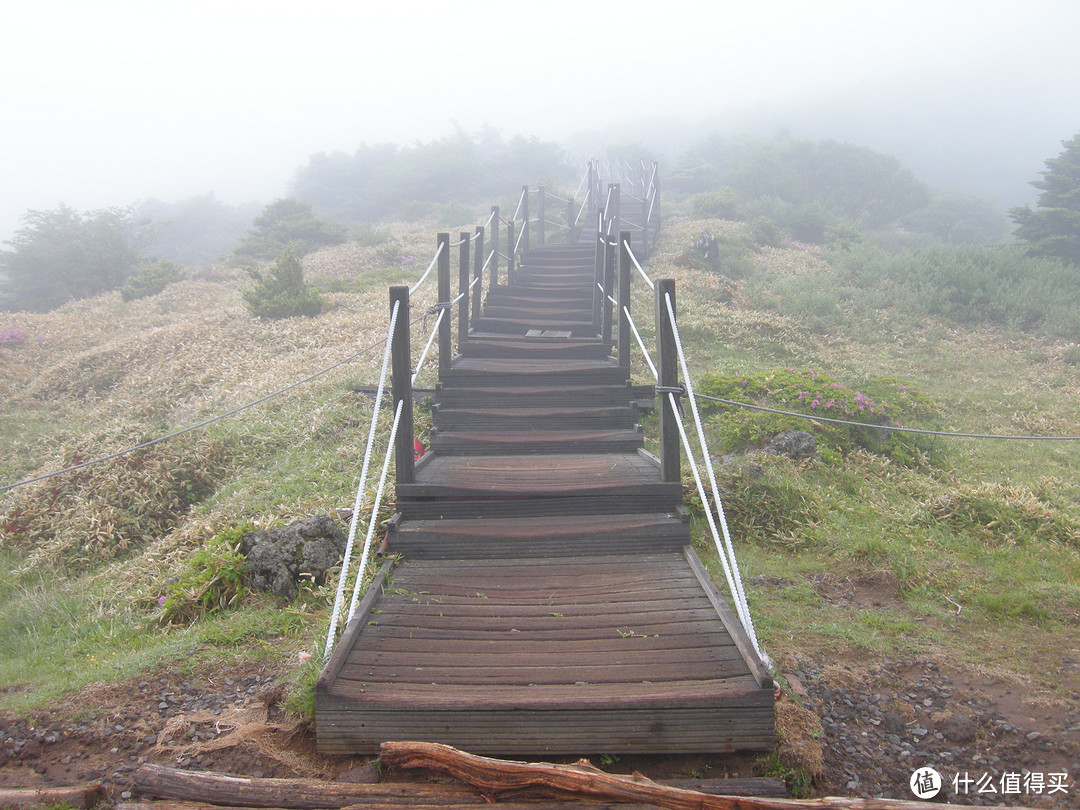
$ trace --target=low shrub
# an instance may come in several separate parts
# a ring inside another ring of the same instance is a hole
[[[300,316],[314,317],[322,312],[325,302],[317,290],[305,282],[301,262],[295,252],[287,248],[277,259],[266,275],[252,268],[246,270],[256,281],[254,288],[243,293],[243,300],[251,315],[268,320]]]
[[[167,260],[162,260],[155,264],[142,262],[138,271],[132,275],[120,290],[122,299],[126,302],[152,296],[162,292],[168,284],[184,280],[186,276],[184,269],[174,262]]]
[[[1080,549],[1080,525],[1063,510],[1026,487],[1013,486],[994,483],[982,483],[951,488],[923,505],[923,523],[943,523],[951,529],[971,536],[989,545],[1014,545],[1042,541]]]
[[[25,557],[27,566],[61,566],[68,572],[85,571],[110,560],[124,557],[173,529],[193,505],[211,496],[227,468],[232,455],[230,443],[209,437],[188,435],[96,465],[58,476],[20,489],[7,510],[0,515],[0,549],[16,549]],[[85,447],[66,453],[63,465],[72,467],[92,457]]]
[[[740,279],[751,275],[755,268],[751,252],[739,238],[725,235],[716,235],[709,231],[704,231],[695,238],[691,250],[682,256],[682,263],[688,266],[719,273],[732,279]]]
[[[857,447],[888,457],[899,464],[918,465],[930,451],[930,442],[924,436],[881,430],[882,426],[903,424],[909,427],[911,421],[927,421],[937,417],[937,408],[916,386],[893,378],[872,378],[859,390],[852,389],[829,374],[813,369],[784,368],[750,376],[709,373],[702,376],[696,388],[699,394],[720,399],[857,423],[853,425],[838,425],[749,409],[702,399],[702,411],[713,414],[712,426],[727,452],[740,452],[757,447],[782,430],[793,428],[812,431],[817,437],[821,456],[826,460],[836,460],[845,453]]]
[[[190,624],[204,616],[211,615],[231,607],[247,593],[247,561],[239,549],[240,538],[254,527],[245,524],[217,535],[197,550],[178,575],[167,583],[157,602],[161,610],[159,621],[164,624]]]
[[[691,211],[696,218],[714,218],[730,220],[738,220],[743,218],[737,194],[730,187],[723,187],[718,191],[695,195],[691,200]]]

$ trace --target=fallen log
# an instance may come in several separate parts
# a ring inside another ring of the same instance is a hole
[[[545,788],[558,794],[611,801],[637,802],[674,810],[937,810],[955,805],[933,802],[833,797],[804,800],[758,797],[719,796],[661,785],[639,774],[624,776],[609,774],[594,767],[584,759],[572,765],[510,761],[472,755],[443,744],[411,742],[385,742],[380,747],[382,764],[395,767],[430,769],[449,774],[492,797],[525,789]]]
[[[411,802],[382,803],[378,802],[349,805],[341,810],[416,810],[581,810],[586,801],[579,799],[570,799],[565,801],[525,802],[500,802],[496,805],[483,801],[465,804],[418,804]],[[115,810],[222,810],[222,806],[196,802],[152,801],[150,802],[124,802],[117,805]],[[587,810],[655,810],[653,805],[587,801]],[[233,810],[249,810],[246,808],[233,808]]]
[[[19,810],[26,808],[66,804],[78,810],[90,810],[106,797],[101,783],[92,783],[84,786],[69,787],[15,788],[0,788],[0,808]]]
[[[443,805],[482,803],[483,799],[478,790],[462,785],[432,785],[395,783],[362,784],[302,779],[254,778],[217,773],[182,770],[154,764],[145,764],[133,774],[133,790],[143,795],[163,799],[217,806],[258,808],[285,808],[289,810],[335,810],[357,804],[368,806],[378,804],[409,806],[420,804]]]

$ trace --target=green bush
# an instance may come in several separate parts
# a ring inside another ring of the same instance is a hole
[[[780,247],[784,242],[784,236],[779,226],[770,218],[766,216],[758,216],[751,222],[750,227],[751,236],[756,243],[763,246],[774,247]]]
[[[723,187],[718,191],[695,195],[691,201],[691,209],[694,216],[698,218],[717,218],[729,220],[738,220],[743,218],[737,195],[730,187]]]
[[[120,291],[122,298],[126,302],[152,296],[162,292],[168,284],[184,280],[186,276],[184,269],[172,261],[166,260],[160,260],[157,264],[141,263],[139,271],[130,277]]]
[[[187,562],[182,572],[168,583],[163,594],[156,600],[161,609],[159,621],[164,624],[189,624],[204,616],[213,614],[230,608],[247,593],[247,561],[239,549],[240,538],[254,527],[245,525],[221,533],[201,547]]]
[[[709,231],[703,231],[693,242],[692,251],[683,255],[683,262],[689,266],[720,273],[732,279],[738,279],[750,276],[755,268],[751,252],[741,240],[735,237],[722,235],[718,236]]]
[[[710,373],[703,375],[697,386],[697,393],[710,397],[856,423],[852,425],[838,425],[749,409],[702,399],[702,412],[713,414],[711,424],[725,450],[729,452],[741,452],[758,447],[783,430],[793,428],[811,431],[817,436],[819,453],[825,461],[835,460],[857,448],[865,449],[906,465],[918,464],[931,450],[927,437],[880,429],[888,425],[931,421],[937,416],[937,408],[916,386],[891,378],[872,378],[865,383],[862,390],[854,390],[830,375],[814,369],[775,369],[751,377]]]
[[[280,253],[287,247],[300,256],[323,247],[339,244],[345,241],[346,232],[343,227],[322,221],[314,216],[311,205],[296,199],[288,198],[278,200],[266,206],[262,214],[256,218],[248,235],[234,251],[236,255],[267,259]]]
[[[302,266],[299,257],[288,247],[277,259],[266,275],[249,267],[247,271],[256,281],[256,287],[243,293],[244,303],[253,316],[265,319],[276,319],[300,316],[313,317],[322,312],[325,303],[323,297],[312,287],[304,281]]]

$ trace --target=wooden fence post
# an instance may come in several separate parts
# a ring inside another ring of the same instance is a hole
[[[631,333],[628,314],[631,302],[630,292],[632,267],[630,253],[630,243],[631,235],[630,231],[621,231],[619,237],[618,255],[619,259],[618,278],[618,342],[617,355],[620,368],[625,370],[629,376],[631,345]]]
[[[476,226],[476,245],[474,253],[474,265],[473,280],[474,286],[467,297],[471,302],[470,327],[475,327],[479,314],[482,297],[483,287],[482,277],[484,262],[485,243],[484,239],[485,233],[484,226]]]
[[[675,281],[668,279],[656,281],[656,318],[658,387],[673,387],[678,385],[678,361],[671,318],[666,305],[666,297],[670,295],[673,311],[675,311]],[[676,421],[680,415],[672,410],[670,399],[667,394],[657,392],[660,436],[661,481],[666,482],[677,482],[681,480],[681,469],[680,437]]]
[[[575,207],[574,199],[567,199],[567,243],[572,245],[577,242],[576,223],[576,219],[574,211]]]
[[[507,222],[508,252],[507,257],[507,272],[508,284],[513,282],[514,272],[514,263],[515,259],[514,252],[514,220]]]
[[[528,185],[522,186],[522,231],[521,236],[523,252],[528,250],[530,246],[530,227]]]
[[[469,314],[469,288],[471,271],[470,260],[471,235],[467,232],[460,232],[459,237],[459,294],[460,298],[458,310],[458,353],[462,352],[468,338]]]
[[[592,290],[593,298],[593,322],[599,336],[602,332],[602,291],[605,253],[604,249],[603,228],[601,227],[595,235],[595,263],[594,282]]]
[[[395,411],[399,402],[403,403],[394,447],[397,484],[415,484],[415,467],[413,451],[414,433],[412,391],[412,367],[411,360],[409,288],[405,286],[391,286],[390,291],[391,312],[396,301],[399,308],[391,341],[392,397]]]
[[[489,290],[494,288],[498,283],[498,271],[500,255],[500,215],[498,206],[492,206],[491,229],[491,240],[494,251],[490,268],[490,275]]]
[[[604,244],[604,268],[602,301],[603,311],[603,321],[602,342],[607,346],[611,346],[613,331],[613,306],[611,301],[614,291],[614,279],[616,259],[615,231],[616,225],[614,220],[609,220],[606,232],[603,236]]]
[[[436,240],[441,248],[438,259],[437,272],[438,291],[437,296],[437,303],[442,306],[451,300],[450,274],[450,233],[439,233]],[[438,366],[440,380],[449,372],[451,356],[452,331],[451,327],[452,311],[448,310],[444,315],[439,326],[438,340],[439,354]]]
[[[537,245],[542,247],[545,243],[545,226],[546,196],[544,187],[540,186],[538,189],[537,214]]]

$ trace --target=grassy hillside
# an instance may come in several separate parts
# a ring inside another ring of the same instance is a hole
[[[945,661],[1020,683],[1033,700],[1062,700],[1075,707],[1080,692],[1080,509],[1080,444],[921,437],[902,440],[708,403],[706,416],[714,455],[734,455],[718,471],[760,636],[772,658],[789,670],[807,659],[837,663],[910,656]],[[372,404],[350,386],[375,382],[380,355],[376,350],[302,387],[208,427],[137,454],[0,495],[0,685],[0,712],[28,712],[89,683],[122,679],[165,665],[193,669],[210,662],[261,661],[299,682],[312,673],[295,668],[296,652],[315,649],[326,630],[331,593],[313,586],[289,606],[249,592],[211,616],[194,609],[179,623],[164,622],[159,601],[173,579],[192,578],[194,551],[242,524],[267,527],[351,503]],[[870,400],[884,422],[976,434],[1080,434],[1080,352],[1074,342],[1000,326],[961,325],[876,298],[838,295],[841,268],[822,248],[789,243],[763,247],[743,223],[672,216],[649,268],[652,277],[676,279],[680,323],[693,376],[721,398],[753,388],[764,403],[832,415]],[[329,310],[317,318],[262,322],[248,316],[240,297],[250,280],[238,271],[215,267],[156,296],[126,303],[114,292],[42,315],[0,314],[0,325],[25,335],[0,349],[0,481],[6,483],[124,448],[223,412],[278,390],[379,340],[385,333],[388,283],[416,280],[434,247],[434,233],[397,229],[375,247],[350,243],[304,257],[305,275],[328,292]],[[799,461],[744,454],[787,426],[816,432],[821,459]],[[692,247],[706,229],[734,246],[726,273],[710,269]],[[789,392],[804,384],[808,395],[827,384],[835,401],[820,410]],[[706,556],[704,509],[688,489]],[[635,283],[635,311],[651,313],[648,291]],[[200,573],[227,578],[227,560],[217,569],[203,560]],[[650,315],[637,316],[649,340]],[[638,357],[637,382],[648,381]],[[433,284],[420,297],[433,302]]]

